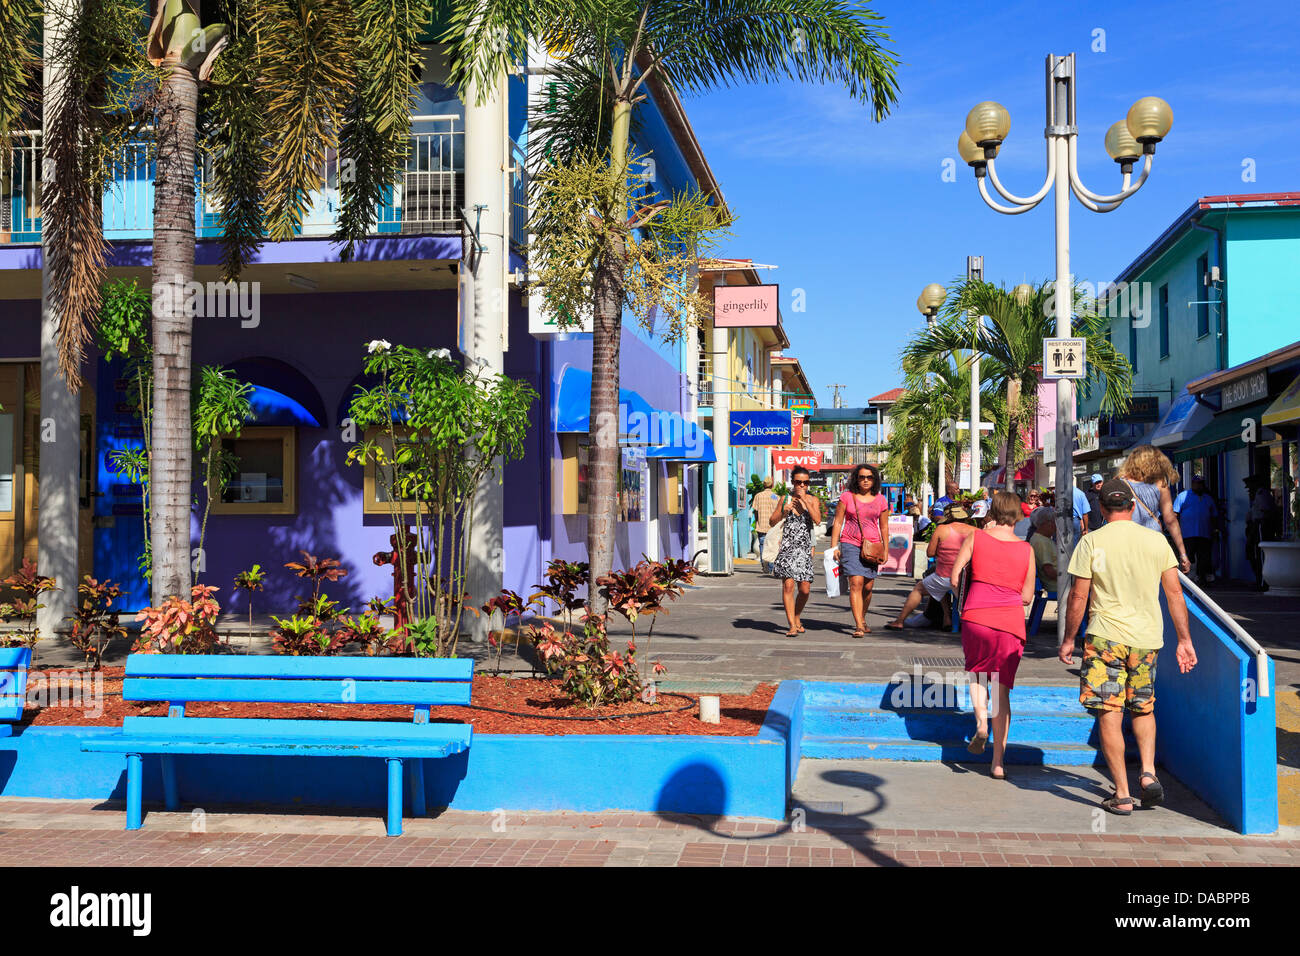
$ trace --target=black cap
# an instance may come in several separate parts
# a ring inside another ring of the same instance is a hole
[[[1106,505],[1116,510],[1125,510],[1132,506],[1134,498],[1132,490],[1126,481],[1116,478],[1104,481],[1099,491],[1101,501]]]

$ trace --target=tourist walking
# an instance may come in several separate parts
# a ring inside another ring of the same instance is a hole
[[[1202,475],[1198,474],[1193,476],[1190,487],[1180,493],[1173,503],[1173,510],[1177,515],[1184,541],[1191,559],[1195,561],[1197,582],[1202,588],[1213,582],[1214,574],[1212,559],[1212,535],[1217,522],[1218,510],[1213,497],[1209,493]]]
[[[961,632],[966,668],[975,678],[970,684],[970,694],[976,721],[975,731],[967,749],[973,754],[982,754],[989,737],[990,699],[994,747],[990,774],[996,779],[1005,779],[1005,755],[1010,723],[1010,698],[1025,642],[1025,607],[1031,603],[1035,592],[1035,567],[1031,545],[1015,536],[1013,528],[1021,513],[1016,495],[1000,490],[993,497],[988,525],[965,538],[952,568],[951,583],[955,589],[966,566],[970,565],[970,581],[961,613]]]
[[[1182,573],[1188,573],[1191,567],[1178,518],[1173,509],[1170,487],[1178,481],[1178,474],[1170,460],[1155,446],[1147,444],[1133,448],[1116,475],[1127,484],[1135,500],[1134,516],[1132,520],[1142,527],[1160,532],[1162,525],[1172,542]]]
[[[1139,787],[1144,808],[1161,804],[1165,792],[1155,772],[1156,725],[1154,716],[1156,663],[1163,640],[1163,620],[1159,597],[1162,588],[1177,637],[1176,658],[1181,673],[1188,673],[1198,662],[1189,635],[1187,611],[1178,574],[1178,562],[1164,536],[1139,524],[1136,519],[1138,505],[1129,483],[1121,478],[1104,481],[1100,494],[1107,524],[1078,542],[1067,569],[1073,581],[1068,601],[1065,635],[1057,656],[1064,664],[1071,665],[1076,635],[1086,611],[1089,621],[1082,651],[1080,703],[1098,718],[1102,752],[1114,784],[1114,793],[1101,803],[1108,812],[1130,815],[1135,802],[1128,785],[1123,728],[1124,712],[1128,712],[1141,763]]]
[[[1269,587],[1263,576],[1263,559],[1260,542],[1273,540],[1278,521],[1279,511],[1267,478],[1262,475],[1252,475],[1242,479],[1250,499],[1246,525],[1246,546],[1248,559],[1256,578],[1256,588],[1260,591],[1267,591]]]
[[[834,556],[841,566],[841,581],[849,581],[850,605],[855,625],[852,637],[861,638],[870,632],[865,620],[879,566],[887,557],[889,501],[882,492],[879,468],[870,464],[859,464],[852,471],[848,487],[839,500],[832,530],[830,546]]]
[[[964,542],[974,530],[968,512],[959,505],[952,505],[946,511],[944,519],[935,529],[928,544],[926,552],[927,556],[935,559],[935,568],[916,583],[896,618],[885,626],[888,630],[903,630],[906,619],[927,595],[942,606],[945,631],[951,627],[952,568]]]
[[[761,573],[765,574],[769,573],[769,568],[762,556],[764,543],[771,528],[771,518],[778,504],[779,498],[772,489],[774,482],[773,477],[769,475],[764,479],[764,489],[755,495],[752,506],[755,516],[754,526],[758,541],[758,550]]]
[[[800,618],[809,597],[814,574],[812,530],[822,520],[820,500],[810,492],[810,473],[806,468],[796,467],[792,473],[792,494],[781,498],[773,515],[774,520],[783,520],[781,541],[777,556],[773,562],[773,575],[782,579],[782,598],[789,626],[786,636],[793,637],[804,631]]]

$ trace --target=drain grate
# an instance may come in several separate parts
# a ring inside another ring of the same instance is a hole
[[[656,655],[656,658],[669,663],[674,662],[714,662],[719,659],[718,655],[710,654],[700,654],[667,652],[661,655]]]
[[[669,692],[678,692],[696,694],[732,694],[747,695],[753,693],[756,687],[756,682],[720,680],[669,680],[656,680],[657,687],[660,691]]]
[[[940,668],[951,668],[964,669],[965,663],[964,658],[950,657],[912,657],[912,665],[916,666]]]
[[[761,656],[780,658],[841,660],[845,657],[843,652],[835,651],[802,650],[793,649],[772,649]]]

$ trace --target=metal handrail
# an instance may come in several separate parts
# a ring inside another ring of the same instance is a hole
[[[1191,593],[1198,601],[1219,618],[1228,632],[1254,655],[1257,663],[1257,675],[1258,697],[1270,697],[1268,677],[1268,655],[1261,645],[1199,587],[1188,577],[1180,571],[1179,578],[1183,589]]]

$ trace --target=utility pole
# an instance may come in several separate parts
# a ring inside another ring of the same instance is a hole
[[[974,493],[980,486],[980,361],[978,330],[981,317],[971,313],[973,335],[972,340],[970,413],[970,477],[969,490]],[[967,282],[983,281],[984,272],[982,256],[967,256]]]

